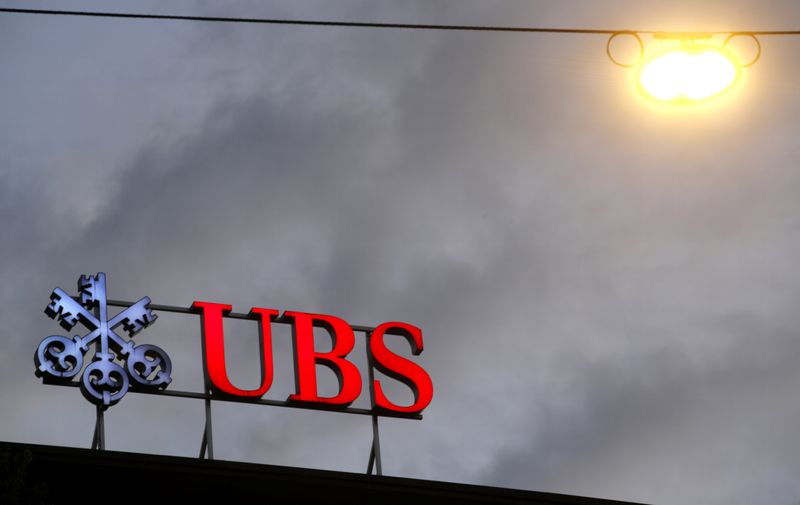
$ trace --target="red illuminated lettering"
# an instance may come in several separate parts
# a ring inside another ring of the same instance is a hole
[[[353,329],[346,321],[331,315],[286,311],[279,321],[291,323],[293,334],[295,393],[289,396],[288,401],[345,408],[358,398],[362,389],[361,376],[356,366],[346,358],[354,348],[355,340]],[[226,370],[223,319],[232,309],[231,305],[196,301],[191,307],[201,314],[203,351],[207,386],[216,394],[256,399],[266,394],[273,383],[273,370],[271,324],[280,315],[277,310],[262,308],[251,308],[250,317],[259,320],[261,375],[260,387],[253,389],[241,389],[231,383]],[[369,336],[369,355],[371,366],[390,377],[401,382],[412,390],[414,402],[406,407],[388,400],[380,380],[373,380],[375,409],[402,414],[418,414],[430,404],[433,396],[433,386],[429,375],[421,366],[391,351],[386,345],[385,336],[391,334],[402,336],[409,344],[413,355],[419,355],[423,349],[422,331],[415,326],[400,322],[386,322],[377,327]],[[324,365],[334,372],[338,380],[338,393],[330,397],[319,396],[316,365]],[[327,331],[332,341],[332,349],[326,353],[315,350],[314,328],[321,328]]]
[[[278,314],[277,310],[258,308],[253,308],[249,314],[260,314],[259,320],[261,372],[261,384],[257,389],[249,390],[240,389],[233,385],[228,378],[225,361],[223,319],[223,315],[233,310],[230,305],[195,301],[191,308],[201,310],[203,351],[208,384],[214,391],[225,395],[254,398],[258,398],[264,395],[270,388],[273,380],[273,362],[272,357],[271,322]]]
[[[296,393],[289,397],[290,401],[317,403],[339,406],[347,406],[359,396],[362,386],[361,376],[356,366],[345,358],[353,349],[355,340],[352,328],[343,320],[333,316],[286,311],[283,317],[293,320],[293,331]],[[326,366],[336,374],[339,382],[339,393],[332,397],[322,397],[318,396],[316,369],[317,363]],[[331,351],[326,353],[317,352],[314,347],[313,327],[323,328],[330,334],[333,344]]]
[[[388,400],[383,391],[380,381],[376,379],[373,383],[376,407],[388,411],[402,413],[418,413],[428,406],[433,396],[433,387],[431,379],[422,367],[402,357],[395,354],[386,347],[384,337],[386,333],[399,333],[410,343],[413,355],[419,355],[423,349],[422,331],[413,325],[397,322],[388,322],[382,324],[375,329],[370,338],[370,351],[375,368],[387,375],[405,384],[412,390],[414,397],[414,404],[405,407],[396,405]]]

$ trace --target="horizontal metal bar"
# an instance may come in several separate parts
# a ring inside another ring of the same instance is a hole
[[[152,310],[194,315],[200,315],[200,311],[187,307],[183,307],[150,303],[149,306]],[[257,320],[261,317],[259,314],[252,314],[244,313],[231,312],[223,314],[223,317],[236,319]],[[128,307],[134,304],[135,302],[116,300],[107,300],[107,305],[121,307]],[[354,331],[369,333],[374,331],[375,327],[360,325],[355,325],[349,324]],[[274,323],[291,324],[292,320],[282,316],[275,319]],[[391,331],[386,333],[392,333]]]
[[[221,396],[215,396],[211,394],[170,390],[153,391],[149,390],[132,390],[133,392],[146,394],[196,399],[264,405],[312,410],[319,410],[333,412],[394,418],[421,420],[423,415],[396,413],[349,407],[344,408],[319,404],[307,404],[295,402],[265,399],[256,399]],[[184,307],[149,303],[151,310],[200,316],[200,312],[189,307]],[[260,314],[253,314],[230,312],[222,316],[229,318],[251,320],[256,320],[260,318]],[[107,306],[126,307],[132,306],[135,302],[108,299]],[[369,334],[374,331],[375,327],[359,325],[350,325],[353,330]],[[80,386],[79,382],[69,381],[65,382],[48,380],[45,377],[45,383],[53,385]],[[291,324],[291,319],[282,317],[275,318],[274,322],[285,324]],[[390,331],[386,333],[394,333]]]
[[[324,411],[351,414],[394,418],[420,420],[424,417],[419,414],[405,414],[350,407],[344,408],[324,405],[266,399],[251,399],[223,396],[194,392],[174,390],[147,390],[131,389],[130,392],[153,395],[205,400],[262,405]],[[81,382],[73,381],[67,381],[63,382],[44,379],[44,383],[50,385],[79,387]]]

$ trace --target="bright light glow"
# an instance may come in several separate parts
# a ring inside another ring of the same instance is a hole
[[[694,103],[714,97],[729,88],[736,80],[739,74],[739,66],[728,52],[718,47],[693,45],[678,48],[657,55],[642,66],[639,76],[639,83],[644,93],[658,101],[683,104]]]

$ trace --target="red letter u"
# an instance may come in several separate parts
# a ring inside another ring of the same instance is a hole
[[[270,388],[273,380],[273,369],[271,335],[271,320],[279,314],[277,310],[261,308],[252,308],[249,315],[260,314],[259,327],[260,332],[261,384],[259,388],[251,390],[245,390],[235,387],[229,380],[226,369],[224,347],[223,315],[233,310],[231,305],[194,301],[192,308],[201,310],[203,351],[207,386],[216,392],[226,395],[253,398],[258,398],[264,395]]]

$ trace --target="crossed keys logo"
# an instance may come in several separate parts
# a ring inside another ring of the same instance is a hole
[[[145,344],[139,346],[117,334],[115,330],[121,326],[130,339],[155,321],[157,317],[151,310],[149,297],[145,297],[109,319],[106,291],[106,275],[100,272],[95,276],[81,276],[78,281],[79,296],[74,298],[58,287],[50,294],[51,302],[43,311],[69,332],[79,322],[90,331],[82,336],[77,335],[72,339],[58,335],[47,336],[40,344],[35,355],[36,374],[47,382],[68,383],[83,370],[84,359],[93,343],[95,348],[91,363],[86,367],[80,380],[80,387],[85,398],[103,408],[107,408],[120,400],[129,389],[164,389],[171,381],[171,362],[166,353],[157,346]]]

